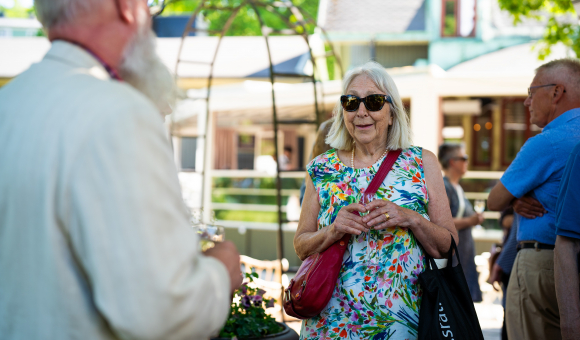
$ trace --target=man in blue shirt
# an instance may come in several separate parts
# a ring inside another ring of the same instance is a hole
[[[519,215],[518,220],[519,226],[517,237],[519,251],[512,269],[512,279],[508,284],[506,319],[508,337],[512,339],[561,339],[560,319],[556,296],[554,278],[554,245],[556,241],[556,204],[560,183],[569,154],[580,139],[580,62],[572,59],[560,59],[545,64],[539,67],[528,91],[529,96],[523,104],[529,108],[531,117],[530,122],[544,129],[541,133],[527,141],[495,187],[491,191],[488,200],[488,209],[500,211],[512,205]]]
[[[577,212],[580,207],[580,142],[572,152],[568,160],[561,183],[556,209],[556,232],[557,236],[554,254],[556,291],[560,313],[562,334],[563,339],[580,339],[580,284],[579,279],[580,229],[580,219]]]

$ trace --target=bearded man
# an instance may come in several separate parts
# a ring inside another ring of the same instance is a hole
[[[206,339],[221,327],[229,311],[231,293],[241,282],[239,255],[233,244],[226,242],[203,254],[198,247],[199,240],[189,227],[188,213],[182,199],[170,145],[164,129],[162,112],[168,112],[173,104],[175,90],[171,75],[156,55],[146,0],[35,0],[36,13],[53,45],[43,60],[0,89],[0,332],[2,339]]]

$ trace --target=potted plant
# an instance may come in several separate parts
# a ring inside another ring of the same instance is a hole
[[[265,291],[255,287],[251,284],[254,278],[258,278],[258,273],[247,274],[246,272],[245,276],[248,281],[243,283],[241,287],[235,291],[231,306],[231,311],[226,323],[219,333],[219,337],[212,340],[250,339],[299,340],[297,333],[283,323],[279,323],[271,316],[266,313],[266,308],[274,307],[275,299],[264,299]]]

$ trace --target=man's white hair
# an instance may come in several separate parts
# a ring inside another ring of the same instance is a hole
[[[390,109],[393,116],[393,124],[388,127],[387,143],[386,147],[390,150],[405,149],[411,147],[411,135],[409,123],[409,119],[396,86],[393,80],[381,65],[374,61],[370,61],[348,72],[345,76],[343,82],[343,94],[345,94],[353,81],[358,76],[365,75],[369,77],[379,89],[391,97],[392,101],[390,105]],[[332,125],[325,142],[335,149],[351,151],[355,141],[348,131],[345,124],[343,114],[343,109],[339,101],[334,110],[334,117]]]
[[[87,13],[100,4],[103,0],[34,0],[36,16],[43,26],[47,29],[57,25],[69,22],[79,14]]]

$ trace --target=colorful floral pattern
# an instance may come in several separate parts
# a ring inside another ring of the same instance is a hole
[[[351,238],[343,260],[343,265],[331,300],[319,316],[303,321],[300,339],[307,339],[399,339],[417,339],[419,310],[422,292],[418,283],[418,276],[424,269],[424,255],[412,232],[406,228],[395,227],[383,230],[373,230]],[[342,207],[360,200],[379,167],[383,158],[369,168],[354,169],[343,164],[338,157],[336,150],[331,150],[313,159],[307,168],[319,196],[320,210],[318,217],[318,228],[331,225]],[[377,193],[377,198],[387,199],[401,206],[415,211],[428,219],[427,211],[428,197],[422,163],[422,147],[412,147],[402,152]]]

